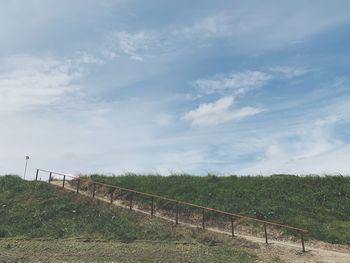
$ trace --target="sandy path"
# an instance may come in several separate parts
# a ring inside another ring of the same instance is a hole
[[[329,263],[350,263],[350,250],[346,246],[327,244],[327,248],[321,246],[322,244],[318,246],[305,244],[306,248],[306,253],[301,253],[301,244],[283,241],[273,240],[269,239],[269,244],[265,245],[265,239],[248,235],[235,234],[236,237],[250,241],[259,245],[258,254],[264,254],[270,256],[278,256],[291,262],[306,262]],[[221,234],[230,235],[232,233],[213,228],[206,228],[206,230]],[[154,216],[161,219],[175,223],[175,220],[154,212]],[[120,200],[114,200],[113,205],[124,208],[129,209],[129,206],[124,205]],[[193,228],[198,228],[198,225],[181,222],[178,223],[182,225]],[[134,206],[132,210],[147,215],[151,214]],[[110,203],[110,200],[95,195],[95,199]],[[72,188],[67,182],[64,189],[71,191],[76,192],[76,189]],[[57,186],[62,186],[62,181],[52,181],[51,184]],[[91,197],[91,194],[80,190],[79,194]],[[341,251],[337,250],[339,246]],[[312,243],[318,243],[317,241]]]

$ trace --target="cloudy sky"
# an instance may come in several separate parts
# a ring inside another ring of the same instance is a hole
[[[23,174],[25,156],[30,155],[28,172],[32,177],[36,167],[69,173],[88,172],[155,172],[166,174],[174,172],[234,174],[315,173],[350,174],[350,1],[230,1],[169,1],[159,0],[145,1],[123,0],[3,0],[0,4],[0,174],[11,173]]]

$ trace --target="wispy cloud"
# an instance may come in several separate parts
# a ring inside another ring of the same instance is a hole
[[[346,11],[340,12],[326,5],[316,8],[311,4],[304,4],[301,8],[299,3],[268,4],[252,1],[254,2],[228,4],[226,10],[221,10],[209,12],[204,16],[195,16],[178,23],[162,24],[157,27],[138,28],[113,30],[107,34],[108,48],[102,52],[113,57],[119,55],[126,56],[133,61],[142,61],[148,56],[159,56],[165,53],[171,53],[175,56],[179,56],[208,47],[214,46],[219,42],[226,47],[230,47],[229,53],[243,53],[256,54],[262,51],[278,49],[301,43],[329,30],[350,21]]]
[[[205,17],[196,21],[191,25],[185,27],[180,31],[179,31],[178,35],[182,34],[188,38],[196,38],[201,37],[199,38],[207,37],[205,38],[212,37],[225,37],[232,36],[233,32],[239,33],[232,27],[232,16],[224,13],[214,15]]]
[[[270,73],[259,71],[250,71],[250,70],[225,74],[216,75],[214,78],[208,79],[198,79],[192,83],[194,87],[199,93],[212,94],[226,94],[226,96],[214,102],[199,105],[197,108],[190,111],[185,114],[182,119],[185,120],[191,121],[192,124],[197,126],[206,125],[214,126],[223,123],[242,119],[249,116],[255,115],[265,110],[259,107],[244,107],[233,111],[231,108],[238,95],[244,95],[248,92],[266,85],[270,81],[282,75],[283,78],[294,78],[310,72],[304,68],[290,67],[275,67],[270,69]]]
[[[349,13],[350,1],[343,0],[316,5],[305,1],[218,1],[197,1],[186,6],[186,13],[180,3],[166,5],[160,1],[155,1],[150,12],[149,5],[125,1],[106,0],[48,1],[27,0],[19,6],[18,1],[3,1],[0,5],[0,116],[3,124],[0,130],[0,144],[6,151],[0,151],[0,168],[2,172],[22,172],[23,156],[32,155],[30,165],[72,172],[121,171],[180,170],[197,173],[206,171],[259,173],[307,171],[336,171],[337,167],[349,171],[346,160],[350,158],[349,135],[349,88],[345,74],[348,70],[345,35],[350,19]]]
[[[228,39],[236,48],[238,47],[242,50],[248,50],[252,51],[279,48],[302,42],[316,35],[338,26],[349,20],[347,14],[348,6],[341,12],[332,6],[324,5],[317,8],[312,4],[304,4],[301,9],[299,3],[276,3],[272,6],[268,4],[252,1],[254,2],[236,4],[228,11],[223,11],[212,14],[205,17],[198,18],[190,25],[180,31],[189,39],[200,41],[220,39]]]
[[[335,173],[349,174],[349,168],[345,160],[350,158],[350,149],[347,136],[342,136],[341,127],[348,127],[350,123],[350,113],[345,109],[349,108],[349,99],[348,95],[342,98],[335,98],[331,96],[332,92],[328,92],[329,95],[326,103],[319,103],[317,111],[309,109],[299,115],[288,120],[279,121],[281,129],[276,130],[271,122],[272,129],[259,129],[260,135],[253,136],[259,140],[255,142],[255,148],[260,150],[259,154],[254,153],[257,158],[239,168],[238,174],[251,174],[294,173],[301,174],[320,173],[337,174]],[[293,111],[295,106],[294,104],[288,111]],[[246,145],[252,144],[248,138]],[[255,149],[251,149],[252,154]]]
[[[101,65],[105,63],[105,60],[99,56],[94,55],[87,52],[82,51],[78,51],[80,52],[77,52],[76,56],[71,59],[69,59],[66,61],[76,65]],[[101,55],[111,56],[111,54],[103,54]]]
[[[324,126],[320,126],[315,123],[308,124],[304,124],[304,130],[275,132],[274,134],[266,135],[262,147],[263,151],[254,162],[249,164],[238,172],[242,174],[255,174],[260,173],[264,174],[283,173],[297,173],[301,174],[316,173],[331,173],[344,172],[348,171],[343,164],[339,163],[335,166],[333,160],[339,156],[338,152],[347,149],[346,156],[350,157],[350,148],[335,137],[333,132],[334,124]]]
[[[116,53],[121,55],[125,55],[132,60],[139,61],[143,60],[145,56],[152,54],[161,47],[162,43],[159,38],[159,34],[158,33],[142,31],[137,32],[115,31],[108,34],[108,43],[110,51],[114,54]]]
[[[37,107],[51,105],[61,103],[65,100],[71,98],[72,94],[77,94],[81,89],[81,85],[80,81],[87,75],[90,67],[104,64],[103,60],[89,53],[80,51],[70,57],[64,58],[58,58],[52,55],[20,55],[4,57],[0,59],[1,63],[0,70],[0,90],[1,94],[0,101],[0,111],[7,111],[33,109]]]
[[[216,102],[204,104],[199,105],[196,109],[190,111],[183,116],[183,119],[186,120],[191,121],[192,124],[196,126],[214,126],[222,123],[239,120],[249,116],[255,115],[262,112],[264,110],[260,108],[249,107],[245,107],[237,110],[230,110],[234,102],[234,98],[231,96],[225,97],[218,100]]]
[[[267,81],[271,79],[271,75],[258,71],[245,71],[243,72],[233,73],[226,75],[218,75],[211,79],[201,79],[197,80],[193,83],[194,87],[203,92],[208,93],[225,92],[229,92],[232,94],[241,94],[245,93],[250,90],[260,87],[267,83]]]
[[[308,68],[302,67],[283,66],[278,66],[270,68],[270,71],[277,75],[279,74],[283,77],[289,78],[293,78],[301,76],[311,72],[312,70]]]
[[[76,82],[83,74],[83,69],[68,60],[62,61],[53,58],[47,57],[42,58],[23,55],[2,59],[2,65],[0,69],[0,89],[1,95],[0,99],[1,111],[19,110],[24,108],[47,105],[59,102],[62,97],[78,90],[79,86]]]

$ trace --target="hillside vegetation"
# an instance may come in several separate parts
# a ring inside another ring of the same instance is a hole
[[[253,252],[235,248],[241,241],[215,235],[199,229],[190,229],[162,221],[142,215],[79,195],[59,189],[42,182],[27,182],[15,176],[0,176],[0,262],[7,262],[58,262],[65,261],[84,262],[91,261],[98,262],[102,261],[125,262],[254,262],[283,262],[276,258],[271,261],[259,259]]]
[[[111,209],[104,204],[96,205],[86,198],[69,193],[58,191],[54,191],[47,183],[37,182],[26,182],[17,177],[11,176],[0,177],[0,216],[1,220],[0,229],[0,237],[34,237],[57,238],[80,237],[115,239],[126,241],[138,239],[165,240],[178,240],[182,235],[169,225],[161,224],[156,219],[148,224],[143,224],[142,219],[138,214],[130,213],[123,209]]]
[[[256,176],[241,176],[218,177],[213,175],[205,176],[176,175],[167,177],[152,175],[145,176],[128,174],[123,176],[115,176],[91,175],[93,180],[172,198],[231,212],[237,213],[306,229],[309,231],[306,237],[333,243],[350,244],[350,177],[340,176],[294,176],[290,175]]]

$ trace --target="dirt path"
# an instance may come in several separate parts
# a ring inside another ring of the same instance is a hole
[[[270,240],[268,245],[265,244],[265,239],[248,235],[234,234],[237,238],[246,240],[256,244],[254,251],[260,255],[267,256],[278,256],[290,262],[303,262],[310,263],[308,262],[327,263],[350,263],[350,249],[348,246],[336,245],[315,241],[309,242],[313,244],[311,246],[306,242],[306,253],[301,253],[301,244],[283,241]],[[175,220],[154,212],[154,216],[161,219],[175,223]],[[206,228],[206,230],[227,235],[231,235],[231,233],[214,228]],[[130,208],[118,200],[114,200],[113,205],[128,209]],[[132,210],[150,216],[150,212],[139,209],[134,206]],[[198,225],[182,222],[178,223],[182,225],[193,228],[198,228]],[[110,203],[110,200],[95,195],[95,198],[101,201]],[[66,184],[64,189],[75,192],[77,190]],[[51,184],[62,187],[62,182],[60,181],[52,181]],[[80,194],[91,197],[89,193],[80,190]]]

